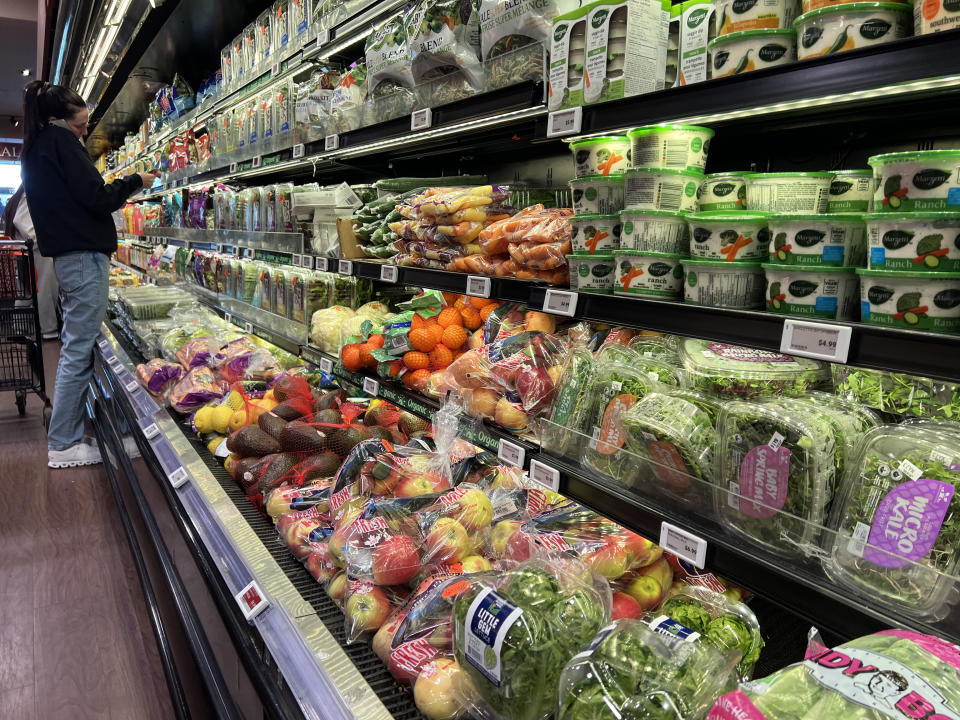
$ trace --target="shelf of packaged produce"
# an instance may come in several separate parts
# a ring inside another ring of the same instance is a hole
[[[340,24],[326,31],[326,41],[323,45],[319,43],[324,31],[313,31],[317,40],[303,47],[303,60],[327,59],[340,54],[365,40],[372,30],[389,17],[406,6],[405,0],[385,0],[378,3],[366,3],[373,6],[347,18]]]
[[[886,107],[897,113],[921,111],[924,102],[942,103],[945,94],[960,95],[960,55],[957,51],[960,29],[914,37],[824,57],[636,96],[583,108],[580,134],[589,134],[620,131],[640,125],[664,122],[700,123],[716,128],[733,124],[746,128],[761,124],[773,129],[782,118],[807,118],[811,124],[821,124],[846,113],[852,108],[867,108],[874,115]],[[544,118],[537,121],[537,138],[546,139],[548,120]]]
[[[482,277],[490,280],[490,292],[489,297],[511,302],[527,302],[532,288],[536,283],[522,279],[481,276],[470,276],[460,273],[399,266],[397,270],[397,283],[411,286],[464,294],[468,294],[468,277]],[[390,261],[353,260],[353,274],[359,277],[377,280],[383,280],[384,267],[391,267]]]
[[[207,577],[209,586],[223,585],[221,612],[239,616],[239,624],[246,627],[235,596],[255,579],[270,605],[250,621],[250,635],[267,648],[267,658],[259,651],[244,660],[254,664],[279,695],[283,695],[281,677],[299,704],[299,713],[282,713],[276,717],[351,720],[359,717],[383,720],[420,717],[410,699],[387,673],[368,645],[345,646],[342,615],[320,586],[278,540],[271,521],[259,513],[211,454],[165,408],[145,417],[137,404],[136,391],[131,391],[126,376],[132,373],[133,361],[109,328],[104,324],[98,345],[102,364],[111,392],[129,425],[138,435],[138,444],[159,482],[169,482],[168,500],[195,555],[208,558],[207,568],[219,571],[216,578]],[[229,626],[237,617],[225,618]]]
[[[201,244],[222,246],[291,254],[298,254],[302,252],[303,244],[303,233],[267,232],[260,232],[237,230],[215,230],[196,228],[175,228],[149,227],[143,229],[143,237],[181,240],[192,244],[203,243]]]
[[[369,373],[351,372],[342,367],[337,358],[312,346],[308,345],[301,348],[301,356],[310,363],[361,389],[365,389],[364,380],[373,380],[377,381],[377,396],[394,404],[424,419],[432,421],[440,407],[440,402],[407,388],[402,383],[386,380]],[[539,446],[535,443],[505,431],[487,422],[480,422],[465,415],[461,417],[459,436],[488,451],[499,454],[501,450],[501,443],[506,442],[523,450],[523,458],[519,465],[527,466],[529,458],[539,450]]]
[[[143,282],[148,283],[152,283],[153,281],[151,277],[141,270],[130,265],[121,262],[111,257],[111,262],[112,266],[130,272]]]

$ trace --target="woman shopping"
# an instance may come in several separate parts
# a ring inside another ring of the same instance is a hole
[[[111,213],[122,206],[131,194],[153,183],[154,175],[142,172],[106,185],[83,146],[89,113],[83,98],[70,88],[37,81],[27,84],[24,97],[24,144],[21,161],[24,187],[40,253],[53,259],[55,276],[59,284],[63,318],[62,345],[55,386],[53,410],[48,431],[48,464],[52,469],[100,463],[100,454],[94,445],[84,440],[84,401],[93,370],[93,346],[107,307],[109,257],[117,248],[117,236]]]

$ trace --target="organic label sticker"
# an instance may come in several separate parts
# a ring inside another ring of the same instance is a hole
[[[773,517],[784,505],[788,494],[790,461],[791,455],[790,449],[781,446],[774,450],[768,445],[753,447],[742,461],[739,474],[740,484],[740,511],[748,516],[761,519]]]
[[[647,448],[653,463],[652,469],[657,478],[667,485],[679,489],[684,489],[690,487],[692,481],[687,468],[677,448],[669,442],[655,440],[647,443]]]

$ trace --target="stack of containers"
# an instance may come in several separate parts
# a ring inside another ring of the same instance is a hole
[[[570,272],[570,285],[573,290],[612,295],[614,288],[614,252],[621,247],[621,227],[620,212],[624,206],[624,174],[631,166],[630,138],[623,136],[586,138],[569,144],[574,155],[576,177],[570,183],[574,216],[570,218],[572,254],[567,256]]]
[[[861,276],[861,321],[868,324],[949,333],[960,333],[960,150],[936,150],[932,151],[892,153],[871,157],[868,162],[873,170],[873,212],[865,216],[869,240],[868,268],[855,271]]]
[[[847,0],[802,0],[802,14],[792,23],[798,38],[797,53],[801,60],[882,44],[913,35],[913,9],[910,2],[851,2]]]
[[[621,215],[623,230],[620,249],[614,253],[616,261],[615,294],[649,296],[667,299],[680,299],[683,283],[682,263],[690,255],[690,239],[685,215],[697,212],[699,190],[705,178],[703,174],[714,131],[706,127],[679,125],[654,125],[632,129],[629,133],[634,168],[625,174],[625,208]]]
[[[709,42],[711,77],[715,79],[790,63],[797,59],[797,32],[792,26],[798,10],[798,0],[766,0],[762,2],[744,2],[740,0],[717,0],[714,16],[715,38]]]

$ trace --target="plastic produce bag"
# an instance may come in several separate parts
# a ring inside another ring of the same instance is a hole
[[[557,720],[617,720],[629,718],[656,720],[691,720],[702,718],[717,695],[735,684],[733,671],[738,653],[724,653],[705,643],[688,642],[682,638],[659,634],[639,620],[621,619],[603,628],[584,651],[567,664],[560,678],[557,697]]]
[[[406,17],[406,33],[409,43],[413,78],[418,87],[422,104],[426,107],[435,107],[483,90],[484,86],[483,68],[479,58],[479,25],[474,3],[470,0],[421,0]]]
[[[475,716],[503,720],[546,720],[555,709],[558,678],[565,664],[586,646],[610,616],[610,596],[607,581],[589,572],[579,560],[561,555],[532,559],[498,576],[483,573],[465,578],[471,587],[459,596],[454,606],[454,648],[457,661],[470,679],[474,694],[461,689],[462,697]]]
[[[310,340],[326,353],[338,354],[341,348],[340,337],[340,328],[344,321],[355,315],[354,311],[348,307],[335,305],[316,311],[313,315],[311,321]]]
[[[188,414],[211,401],[218,399],[226,393],[229,387],[228,383],[218,380],[211,369],[205,366],[192,368],[172,389],[168,399],[172,408],[183,414]]]
[[[338,133],[353,131],[363,126],[363,115],[364,101],[367,91],[367,68],[361,61],[352,65],[349,70],[342,75],[331,97],[330,114],[331,129]]]
[[[322,518],[328,512],[331,482],[329,479],[323,480],[309,480],[305,483],[301,476],[301,482],[277,488],[271,491],[264,499],[264,509],[266,513],[276,520],[281,516],[294,512],[300,512],[315,507]],[[290,472],[295,478],[298,474],[296,467]]]
[[[181,377],[184,371],[180,365],[168,362],[158,358],[137,366],[136,370],[138,378],[143,386],[155,397],[161,397],[165,398],[169,391]]]
[[[373,633],[385,623],[395,609],[389,594],[381,587],[371,582],[350,577],[348,572],[344,606],[346,642],[350,644],[357,642],[365,636]]]
[[[477,240],[484,254],[495,255],[506,253],[510,243],[516,243],[569,245],[571,241],[571,226],[567,219],[573,216],[573,211],[568,208],[545,208],[541,203],[521,210],[511,217],[492,223],[481,232]]]
[[[948,718],[956,717],[960,701],[960,651],[957,646],[933,636],[902,630],[887,630],[852,640],[833,649],[826,647],[816,630],[812,629],[804,660],[762,679],[747,683],[718,699],[707,716],[708,720],[733,720],[746,717],[762,720],[804,720],[808,718],[827,718],[867,720],[886,720],[891,717]]]
[[[410,54],[402,15],[388,20],[367,37],[365,55],[368,72],[369,119],[373,123],[383,122],[412,112],[415,103],[414,82],[411,67]]]

